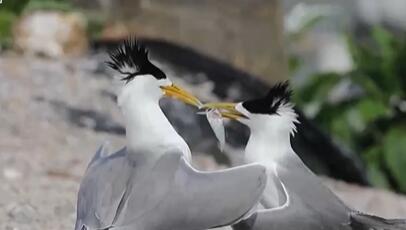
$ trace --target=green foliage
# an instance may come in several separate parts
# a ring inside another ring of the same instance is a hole
[[[9,47],[11,44],[12,36],[11,38],[12,30],[12,25],[16,19],[16,15],[14,13],[6,11],[0,11],[0,47]]]
[[[106,18],[98,13],[96,14],[93,13],[93,14],[89,12],[89,13],[86,14],[88,20],[87,33],[90,39],[92,39],[96,38],[100,36],[106,21]]]
[[[354,65],[352,70],[344,74],[328,73],[315,74],[303,88],[299,89],[294,99],[309,114],[339,141],[359,153],[365,161],[370,179],[373,184],[380,187],[389,187],[406,193],[406,115],[404,110],[406,97],[406,39],[404,35],[397,36],[380,27],[372,28],[368,37],[359,40],[347,35],[347,43]],[[331,93],[335,87],[344,81],[350,82],[351,85],[360,89],[360,93],[350,96],[341,100],[330,100]]]
[[[384,159],[387,166],[391,174],[396,181],[401,191],[406,191],[406,153],[405,155],[406,147],[406,127],[393,127],[388,131],[384,137],[383,143]]]
[[[12,1],[3,1],[3,2],[0,6],[0,48],[8,47],[11,45],[12,39],[12,26],[15,21],[16,21],[17,17],[22,11],[25,5],[28,1],[29,0],[16,0]]]
[[[19,15],[23,10],[25,6],[29,1],[30,0],[4,0],[0,6],[0,14],[3,14],[4,12],[11,13],[15,15]]]
[[[332,87],[333,86],[337,84],[341,79],[341,76],[337,74],[333,73],[323,73],[314,76],[310,79],[306,87],[299,91],[294,95],[297,102],[302,103],[304,103],[310,101],[315,101],[322,104],[326,102],[327,98],[325,97]]]
[[[25,6],[24,11],[29,12],[29,11],[42,10],[47,10],[62,11],[64,12],[73,10],[73,7],[70,1],[64,0],[30,0]]]

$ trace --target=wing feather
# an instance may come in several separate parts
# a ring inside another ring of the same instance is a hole
[[[122,149],[108,157],[99,159],[91,162],[91,166],[87,170],[82,180],[78,194],[77,213],[77,221],[85,225],[91,229],[102,229],[110,227],[113,223],[119,210],[120,203],[128,187],[128,182],[133,170],[133,164],[129,163],[127,157],[126,149]],[[77,226],[77,229],[81,229],[81,226]]]

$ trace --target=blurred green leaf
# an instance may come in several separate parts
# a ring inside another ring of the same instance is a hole
[[[388,188],[391,186],[390,185],[385,174],[380,165],[381,163],[382,150],[381,146],[372,146],[363,152],[363,158],[368,162],[367,167],[367,173],[372,185],[382,188]]]
[[[351,74],[351,79],[355,82],[361,83],[366,82],[370,90],[373,90],[374,94],[376,94],[379,92],[383,92],[387,89],[385,81],[384,72],[382,71],[381,64],[382,60],[373,48],[369,47],[366,42],[362,42],[358,41],[351,36],[347,36],[347,44],[354,63],[354,70]]]
[[[373,79],[363,73],[355,72],[354,72],[350,74],[351,81],[355,83],[361,87],[364,91],[365,95],[367,95],[375,100],[379,100],[386,101],[389,99],[385,93]]]
[[[371,123],[372,122],[381,117],[384,117],[390,114],[390,108],[385,104],[379,101],[371,99],[372,98],[365,98],[361,100],[355,105],[355,109],[359,112],[362,119],[365,124]]]
[[[64,0],[30,0],[26,6],[25,5],[24,11],[27,12],[39,10],[54,10],[66,12],[67,11],[71,11],[74,9],[73,6],[70,1]]]
[[[313,76],[305,86],[303,86],[301,90],[294,94],[294,98],[297,102],[301,103],[305,103],[316,100],[324,101],[326,100],[326,96],[331,90],[339,81],[343,79],[341,76],[335,73],[325,73],[319,74]]]
[[[364,131],[367,126],[366,122],[362,116],[361,111],[355,106],[354,106],[349,109],[348,110],[346,114],[347,119],[347,123],[353,133],[358,134]]]
[[[394,66],[398,50],[396,50],[397,46],[397,43],[393,35],[383,28],[381,27],[374,27],[372,31],[372,36],[377,44],[378,49],[377,49],[380,61],[379,65],[381,69],[382,75],[385,79],[381,82],[384,84],[386,90],[389,90],[393,92],[397,91],[399,87],[396,83],[395,69]]]
[[[288,60],[289,70],[292,74],[293,73],[298,70],[301,65],[301,59],[295,56],[291,55]]]
[[[350,117],[349,114],[354,102],[346,102],[348,103],[343,103],[335,105],[327,104],[327,103],[322,106],[319,112],[315,118],[322,126],[328,132],[334,134],[335,138],[341,142],[346,144],[350,147],[354,147],[353,143],[354,139],[354,132],[351,126],[348,121]]]
[[[92,14],[90,13],[86,13],[87,18],[88,20],[87,33],[90,39],[93,39],[99,37],[104,27],[106,20],[106,19],[104,16]]]
[[[394,178],[398,184],[401,191],[406,192],[406,127],[395,127],[390,129],[386,135],[383,141],[384,156],[385,162],[389,170]]]
[[[12,13],[17,15],[21,13],[25,6],[29,1],[30,0],[3,0],[2,4],[0,6],[0,14],[2,14],[6,11],[7,12]]]
[[[375,26],[372,30],[372,36],[377,44],[380,52],[384,60],[392,61],[395,55],[396,51],[397,50],[394,50],[395,39],[393,35],[386,30],[381,27]]]
[[[338,117],[335,118],[331,123],[331,131],[337,136],[339,140],[350,145],[352,147],[353,147],[352,142],[351,144],[353,137],[353,133],[348,123],[348,117],[346,114],[342,114],[342,116]]]
[[[405,66],[406,60],[406,35],[402,35],[404,36],[400,36],[401,41],[400,41],[398,46],[396,48],[397,53],[396,58],[394,61],[393,68],[397,78],[395,82],[400,83],[400,87],[399,95],[405,97],[406,97],[406,64]]]
[[[355,70],[352,74],[353,80],[359,83],[365,84],[369,87],[367,89],[372,91],[376,96],[380,90],[382,95],[387,99],[394,93],[398,93],[402,86],[398,84],[397,65],[397,60],[400,49],[402,43],[395,39],[394,35],[380,27],[374,27],[371,33],[371,40],[365,39],[358,41],[351,36],[347,35],[347,43],[355,65]]]
[[[17,17],[13,12],[5,11],[1,12],[0,13],[0,46],[5,47],[7,47],[11,45],[12,41],[12,26],[15,21]]]
[[[371,163],[367,165],[367,172],[369,179],[371,182],[373,186],[381,188],[390,188],[390,185],[385,174],[381,168],[374,163]]]

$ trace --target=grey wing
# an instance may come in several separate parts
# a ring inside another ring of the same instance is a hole
[[[350,229],[345,207],[341,206],[341,203],[335,203],[335,197],[327,195],[324,187],[319,188],[324,185],[318,183],[318,178],[313,178],[314,175],[310,175],[306,172],[307,168],[302,168],[298,165],[295,167],[289,167],[289,170],[283,167],[274,166],[274,174],[279,180],[282,190],[286,199],[284,204],[280,207],[264,210],[260,210],[248,220],[237,225],[234,229],[270,230],[275,229],[282,229],[291,230],[302,229],[306,230],[329,229]],[[332,206],[325,209],[326,204]]]
[[[131,178],[130,181],[126,201],[118,218],[115,225],[119,229],[123,228],[136,229],[171,229],[166,226],[170,224],[166,218],[170,213],[174,213],[179,204],[175,204],[174,206],[168,206],[168,200],[171,201],[170,191],[176,189],[175,176],[179,168],[179,163],[182,157],[182,152],[177,152],[172,154],[164,154],[151,164],[143,163],[143,157],[138,157],[138,167],[137,176]],[[178,218],[184,218],[180,215],[177,215]],[[187,191],[178,191],[182,193]]]
[[[101,158],[91,162],[82,180],[78,194],[77,209],[77,218],[75,226],[75,230],[81,230],[84,225],[87,229],[104,229],[110,227],[117,217],[120,206],[126,192],[129,179],[133,169],[133,165],[128,161],[127,156],[126,149],[122,149],[116,153],[104,158]]]
[[[239,220],[255,206],[259,200],[266,184],[266,171],[263,166],[256,164],[242,166],[229,169],[212,172],[200,172],[195,170],[188,162],[181,158],[179,169],[174,180],[174,189],[167,197],[167,207],[172,210],[166,213],[167,223],[173,223],[166,229],[174,229],[179,230],[204,229],[227,225]],[[178,215],[182,218],[177,221]]]
[[[309,216],[306,215],[307,211],[300,203],[297,204],[293,195],[289,193],[284,183],[275,175],[275,179],[279,179],[279,183],[278,187],[282,190],[283,195],[285,199],[284,203],[278,207],[259,210],[248,218],[242,221],[237,224],[233,225],[234,230],[275,230],[279,229],[290,230],[295,230],[299,229],[308,230],[318,229],[316,223],[313,223],[313,219]]]
[[[341,226],[345,226],[350,222],[350,209],[330,190],[323,184],[319,177],[312,172],[296,155],[295,158],[290,159],[286,162],[282,162],[276,173],[280,179],[285,185],[290,194],[295,198],[298,203],[306,208],[307,212],[317,217],[319,222],[333,230],[332,226],[340,226],[338,229],[347,229]]]
[[[301,205],[296,203],[294,199],[291,194],[287,191],[285,186],[281,181],[281,184],[285,193],[286,201],[282,206],[270,209],[260,210],[252,216],[247,220],[235,226],[234,229],[270,230],[276,229],[293,230],[301,229],[306,230],[311,230],[318,229],[317,224],[313,219],[311,215],[307,215],[307,210]]]

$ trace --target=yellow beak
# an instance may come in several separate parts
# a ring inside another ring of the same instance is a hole
[[[239,120],[237,119],[243,118],[247,119],[247,117],[243,114],[235,109],[235,108],[237,104],[236,103],[220,102],[218,103],[208,103],[201,105],[200,109],[215,109],[219,110],[222,117],[227,118],[234,120]]]
[[[200,108],[202,104],[199,99],[190,93],[185,90],[174,84],[173,84],[169,86],[161,86],[161,88],[163,91],[165,96],[172,97],[182,101],[187,104]]]

